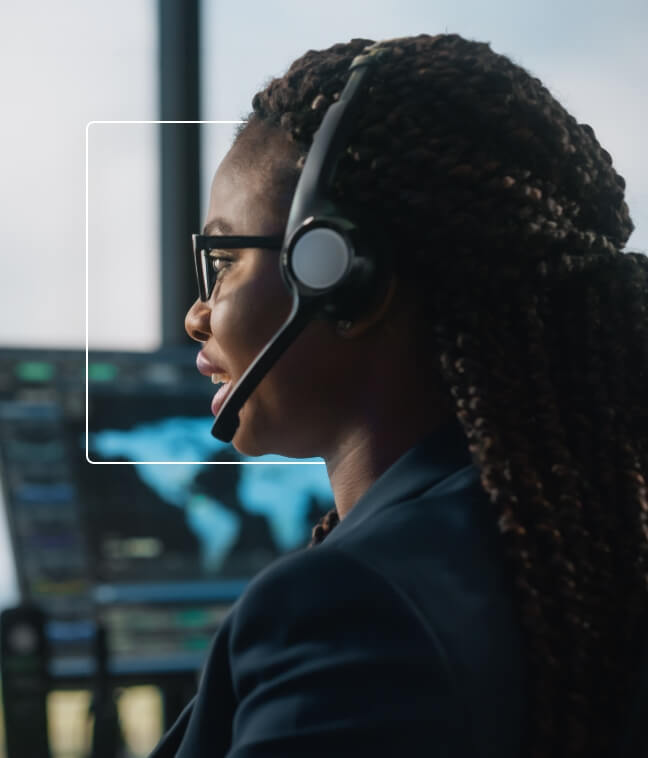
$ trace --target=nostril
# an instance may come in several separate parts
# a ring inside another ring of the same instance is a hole
[[[209,322],[210,311],[206,304],[199,299],[197,299],[186,314],[185,321],[185,330],[190,337],[199,342],[204,342],[210,337]]]

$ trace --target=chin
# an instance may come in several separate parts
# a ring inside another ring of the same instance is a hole
[[[307,445],[301,444],[297,441],[302,435],[294,433],[294,429],[289,429],[286,424],[278,421],[271,422],[268,418],[252,413],[246,408],[240,415],[240,424],[232,440],[233,447],[244,456],[257,457],[269,454],[298,459],[303,458],[317,457],[318,453],[311,453],[306,450]]]
[[[280,433],[269,440],[269,435],[264,434],[262,440],[258,435],[245,434],[245,430],[239,429],[232,440],[232,445],[240,454],[251,457],[257,457],[265,455],[278,455],[286,457],[307,457],[309,456],[295,454],[294,450],[289,450],[285,444],[285,437]]]
[[[238,430],[231,443],[235,450],[242,455],[250,457],[257,457],[275,452],[260,446],[256,440],[250,440]]]
[[[246,407],[240,411],[240,422],[231,444],[239,454],[251,457],[257,457],[269,454],[286,455],[278,449],[282,446],[276,443],[282,438],[281,432],[274,433],[269,425],[260,421],[257,414],[248,412],[250,408]]]

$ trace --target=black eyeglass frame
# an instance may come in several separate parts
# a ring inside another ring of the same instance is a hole
[[[200,301],[205,302],[209,300],[216,282],[216,277],[209,263],[209,254],[215,250],[254,248],[273,250],[282,250],[284,236],[221,235],[215,236],[209,236],[198,234],[192,234],[192,240],[195,269]]]

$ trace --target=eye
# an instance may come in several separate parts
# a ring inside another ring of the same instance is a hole
[[[212,272],[218,277],[233,261],[233,260],[230,256],[224,255],[219,252],[211,252],[209,256],[210,266]]]

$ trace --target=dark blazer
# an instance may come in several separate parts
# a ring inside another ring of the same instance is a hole
[[[258,574],[232,608],[215,638],[195,697],[154,751],[151,758],[265,758],[350,756],[451,758],[518,758],[526,712],[526,677],[520,624],[513,607],[513,580],[504,567],[501,538],[489,499],[482,488],[461,427],[454,419],[403,455],[376,482],[321,544],[278,559]]]

